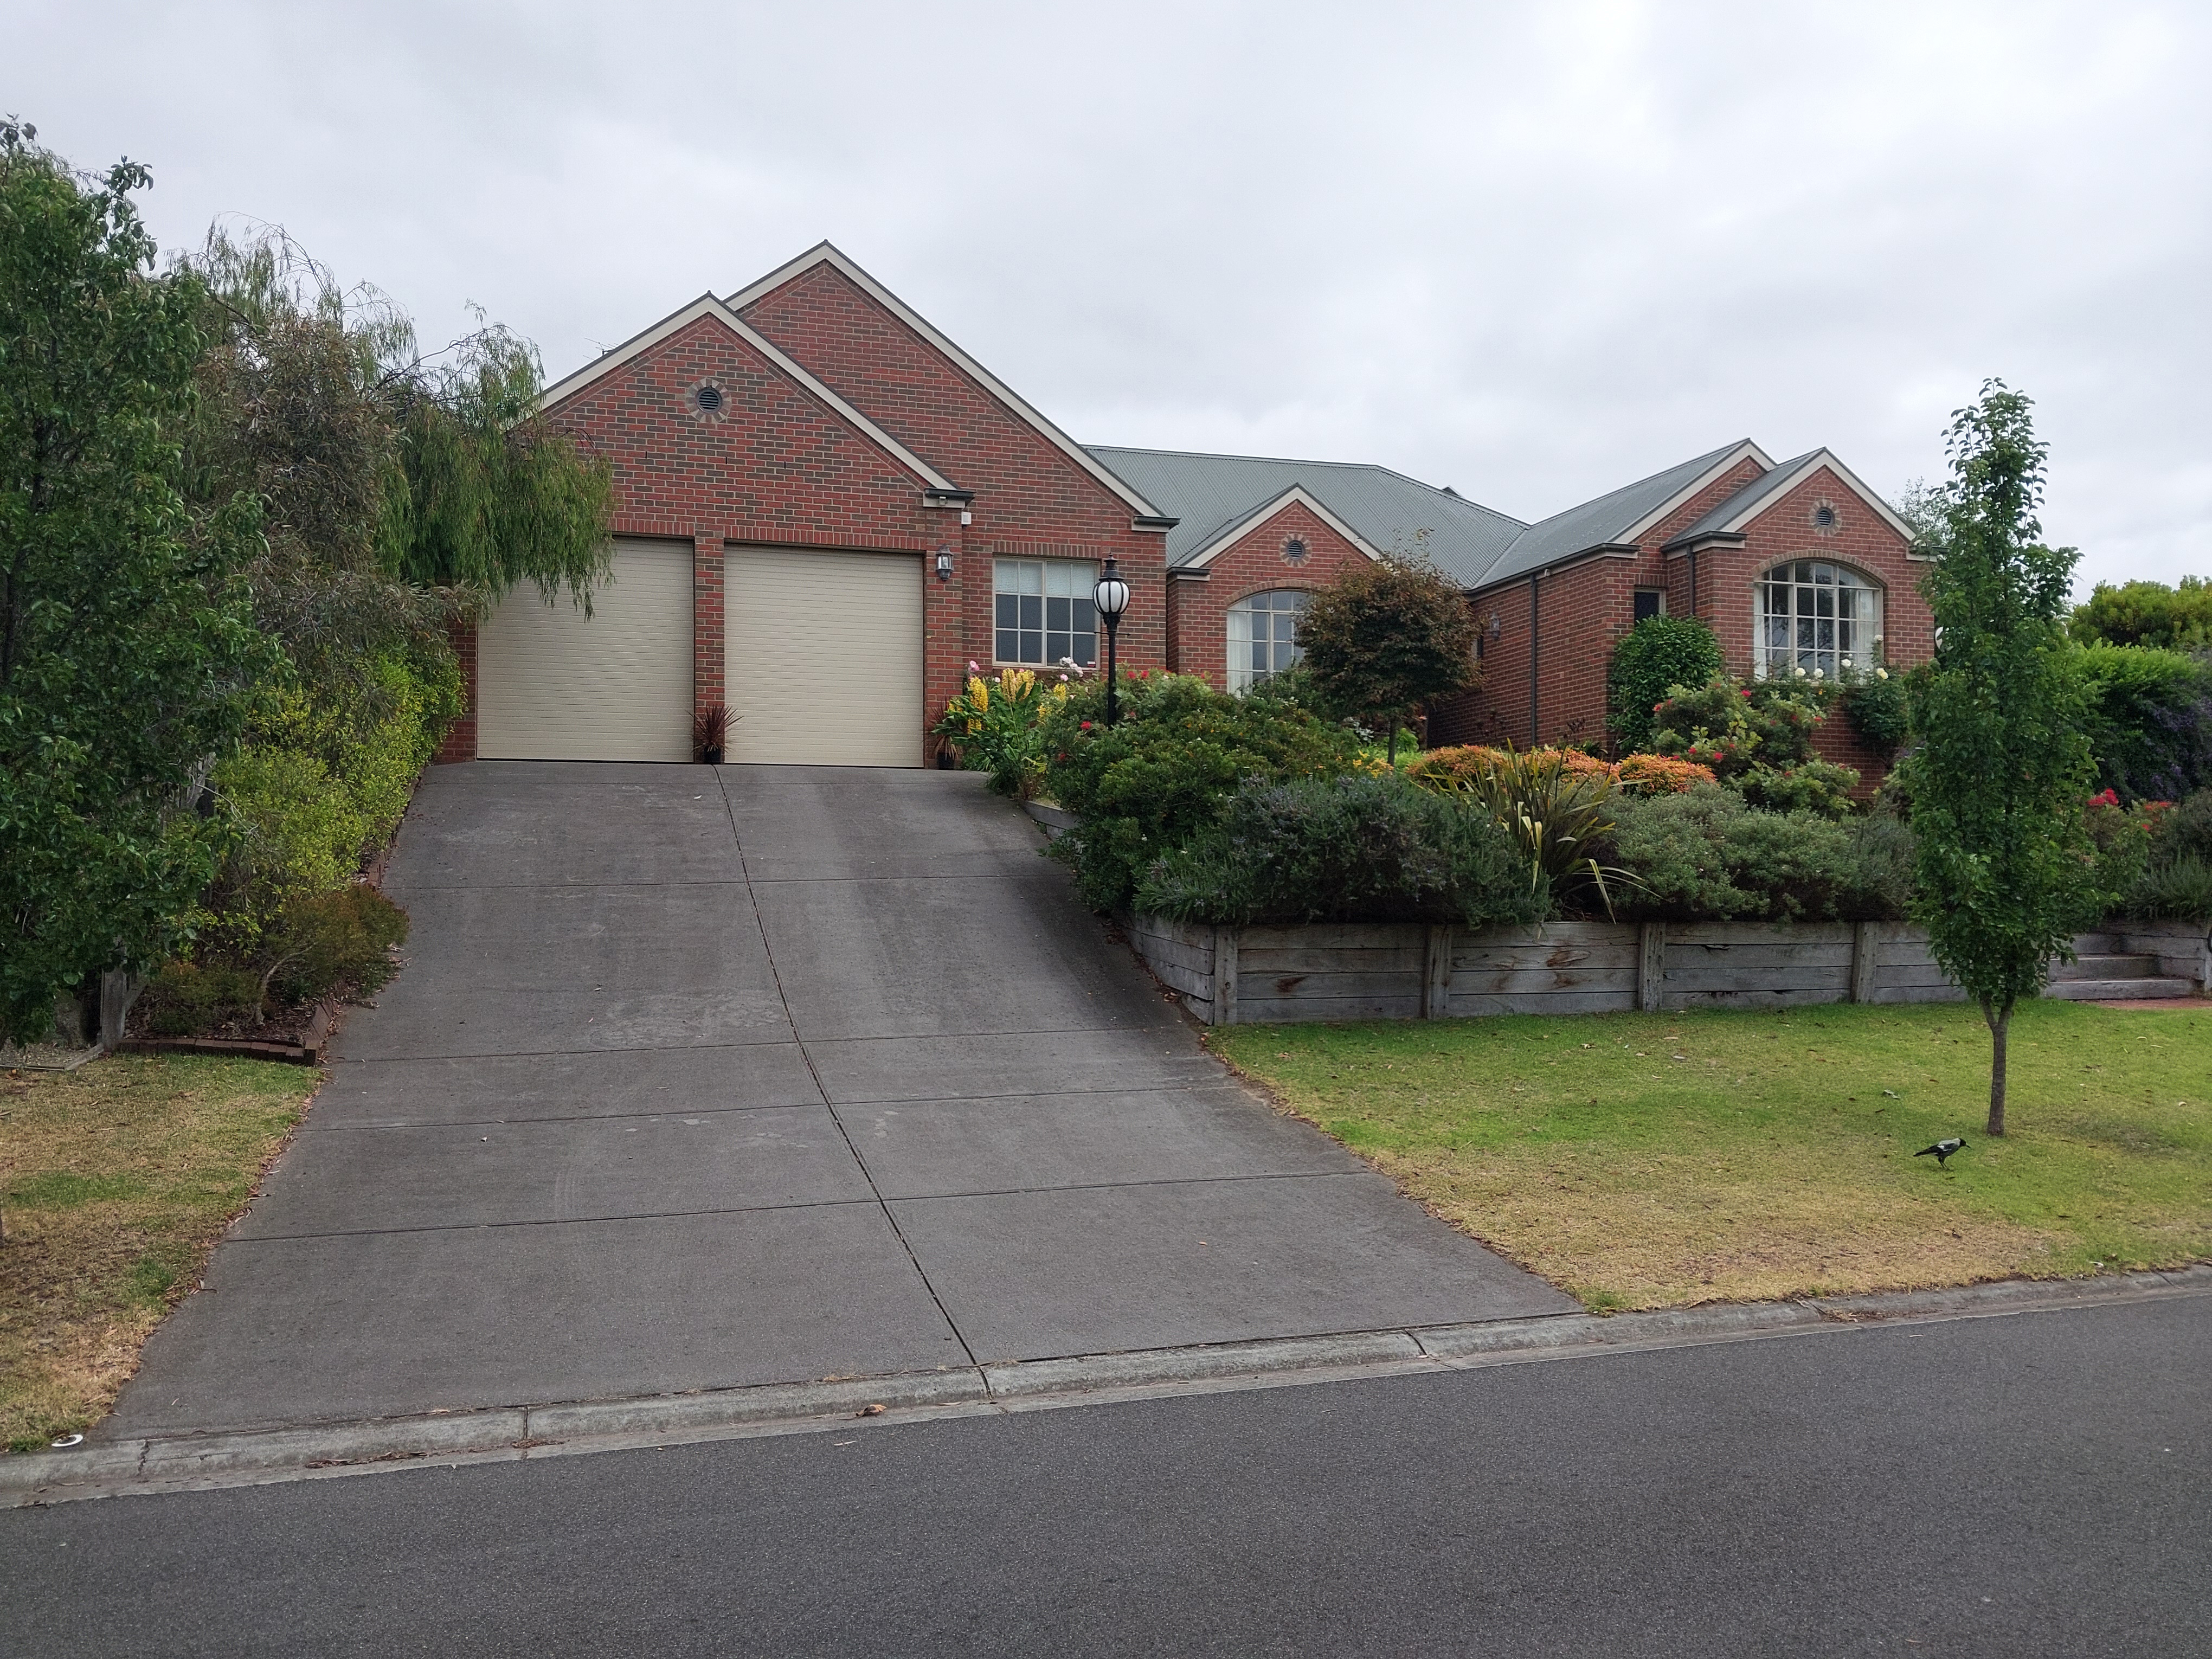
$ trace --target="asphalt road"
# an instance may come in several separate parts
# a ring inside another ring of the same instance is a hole
[[[77,1504],[0,1515],[6,1650],[12,1655],[793,1655],[1204,1654],[2201,1656],[2212,1640],[2212,1297],[1823,1334],[1492,1369],[909,1424],[647,1451]]]

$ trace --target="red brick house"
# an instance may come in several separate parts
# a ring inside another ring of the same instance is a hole
[[[1612,641],[1651,608],[1706,617],[1738,672],[1863,660],[1882,635],[1891,661],[1918,661],[1930,647],[1903,524],[1826,451],[1777,466],[1753,443],[1735,444],[1533,526],[1381,467],[1081,446],[827,243],[726,300],[705,295],[548,389],[549,416],[615,471],[615,568],[588,612],[521,589],[461,643],[471,705],[441,757],[684,760],[695,709],[724,702],[738,716],[727,748],[732,760],[918,766],[931,752],[926,729],[975,665],[1092,663],[1103,645],[1089,595],[1102,562],[1114,557],[1133,590],[1119,641],[1126,667],[1176,667],[1237,690],[1291,661],[1303,597],[1351,562],[1416,547],[1463,583],[1486,621],[1484,685],[1438,714],[1439,740],[1600,738]]]

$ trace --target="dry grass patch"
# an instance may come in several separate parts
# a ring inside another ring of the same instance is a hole
[[[1949,1006],[1237,1028],[1212,1033],[1215,1048],[1453,1223],[1601,1310],[1872,1291],[2180,1264],[2212,1256],[2212,1011],[2140,1012],[2039,1002],[2017,1014],[2012,1046],[2011,1134],[2000,1143],[1982,1138],[1989,1043],[1977,1013]],[[1946,1170],[1912,1152],[1951,1133],[1971,1141]]]
[[[0,1073],[0,1208],[5,1211],[6,1242],[0,1244],[0,1433],[10,1450],[27,1449],[98,1420],[134,1370],[143,1340],[194,1282],[221,1231],[250,1200],[256,1182],[320,1081],[316,1071],[266,1062],[200,1058],[117,1056],[92,1062],[70,1073]]]

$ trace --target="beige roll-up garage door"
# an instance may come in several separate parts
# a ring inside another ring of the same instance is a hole
[[[921,763],[923,650],[921,578],[919,556],[732,547],[726,557],[725,694],[737,720],[731,732],[726,757],[734,762],[918,767]]]
[[[589,617],[564,595],[548,605],[531,583],[513,590],[487,618],[479,633],[477,671],[477,753],[481,758],[684,761],[692,759],[694,552],[690,544],[617,541],[610,580],[594,592]]]

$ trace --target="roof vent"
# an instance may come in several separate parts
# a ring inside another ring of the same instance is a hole
[[[1832,503],[1823,501],[1814,506],[1810,515],[1811,526],[1818,532],[1832,533],[1838,526],[1838,515],[1836,508]]]
[[[1283,546],[1283,556],[1286,562],[1293,565],[1301,565],[1306,561],[1309,550],[1306,542],[1301,538],[1296,536],[1287,538]]]
[[[723,393],[718,386],[709,382],[698,386],[694,394],[696,405],[702,412],[711,415],[720,413],[723,405]]]

